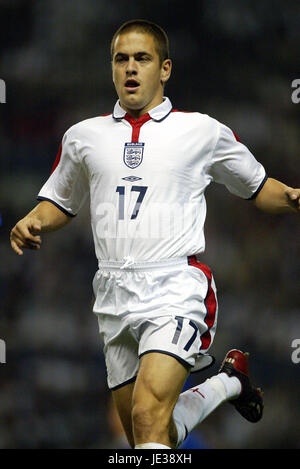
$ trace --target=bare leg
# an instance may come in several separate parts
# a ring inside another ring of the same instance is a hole
[[[132,420],[131,416],[132,408],[132,397],[135,383],[131,383],[126,385],[125,385],[112,392],[113,398],[123,426],[126,436],[130,446],[134,449],[134,441],[132,427]]]
[[[140,367],[137,379],[134,388],[132,404],[132,414],[133,432],[135,445],[151,442],[159,443],[169,447],[175,448],[177,443],[177,431],[172,418],[173,410],[188,374],[188,370],[174,358],[168,355],[154,352],[143,355],[141,359]]]

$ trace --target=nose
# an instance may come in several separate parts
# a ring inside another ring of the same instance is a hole
[[[134,58],[135,57],[129,57],[127,64],[126,73],[128,75],[133,75],[137,73],[137,69],[136,62]]]

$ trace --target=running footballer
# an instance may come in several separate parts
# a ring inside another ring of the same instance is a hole
[[[235,349],[228,352],[217,375],[181,394],[182,387],[190,372],[198,371],[212,364],[214,359],[209,353],[216,332],[218,307],[215,281],[211,269],[200,261],[205,248],[203,227],[206,215],[205,189],[213,182],[222,184],[237,197],[252,201],[261,210],[273,213],[300,212],[300,191],[268,176],[264,167],[236,137],[230,128],[207,115],[198,112],[186,113],[176,109],[169,98],[164,95],[164,87],[170,77],[172,69],[167,36],[160,26],[145,20],[132,20],[122,25],[114,35],[111,43],[112,75],[118,99],[111,114],[91,118],[75,124],[64,135],[52,173],[38,194],[39,204],[11,230],[11,247],[21,256],[24,249],[40,249],[41,235],[58,229],[70,222],[79,211],[85,200],[90,197],[91,224],[99,267],[93,282],[95,297],[94,309],[104,344],[108,386],[111,390],[131,448],[176,448],[183,442],[189,432],[223,402],[229,401],[243,417],[252,422],[260,421],[263,413],[262,391],[250,383],[247,354]]]

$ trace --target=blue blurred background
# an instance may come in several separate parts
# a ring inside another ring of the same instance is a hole
[[[20,258],[9,247],[9,231],[36,203],[36,195],[49,174],[62,136],[68,127],[85,118],[111,112],[117,98],[111,80],[109,47],[112,35],[122,22],[134,18],[145,18],[159,23],[168,32],[174,67],[166,92],[177,109],[207,113],[232,128],[266,168],[269,176],[277,178],[292,186],[299,187],[299,104],[291,102],[292,80],[300,78],[299,55],[299,38],[300,3],[295,1],[265,0],[191,0],[185,5],[180,1],[75,0],[71,1],[47,0],[0,0],[0,78],[6,81],[6,104],[0,104],[1,121],[0,130],[0,211],[2,219],[0,253],[0,338],[6,341],[6,364],[0,364],[0,448],[120,448],[126,446],[107,388],[103,354],[96,319],[92,312],[92,278],[97,267],[89,224],[88,204],[72,222],[59,232],[44,236],[41,252],[27,252]],[[234,347],[250,351],[250,366],[254,382],[264,387],[266,408],[263,420],[255,425],[245,422],[228,403],[221,407],[196,429],[186,444],[186,448],[299,448],[299,365],[292,361],[292,341],[300,336],[299,311],[299,240],[298,219],[294,215],[272,216],[258,211],[251,203],[231,196],[223,186],[215,185],[207,190],[208,213],[205,232],[208,246],[202,260],[214,271],[219,296],[219,324],[212,352],[217,362],[211,369],[190,378],[189,385],[197,384],[216,372],[227,350]]]

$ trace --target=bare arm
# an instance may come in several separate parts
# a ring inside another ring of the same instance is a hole
[[[64,213],[52,203],[47,201],[42,201],[37,206],[15,225],[10,234],[11,246],[14,251],[19,255],[23,255],[23,249],[39,249],[42,241],[40,234],[47,232],[55,231],[62,227],[71,221],[72,218]]]
[[[263,187],[257,196],[254,200],[256,207],[262,210],[267,212],[276,214],[292,212],[300,212],[300,189],[295,189],[290,187],[275,179],[268,178]]]

